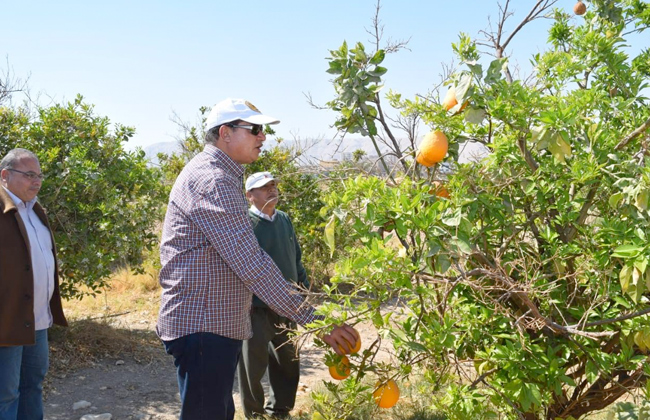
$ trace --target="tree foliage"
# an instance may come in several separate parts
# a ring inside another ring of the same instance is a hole
[[[153,247],[157,241],[156,226],[160,220],[165,198],[159,170],[148,167],[143,150],[131,152],[125,150],[124,145],[134,134],[133,128],[116,125],[112,131],[109,119],[95,115],[92,106],[83,102],[81,95],[70,103],[39,108],[34,118],[25,108],[0,108],[0,155],[4,155],[12,148],[21,147],[31,150],[39,157],[42,170],[46,176],[38,199],[46,210],[57,243],[62,293],[65,297],[82,297],[84,293],[95,293],[104,287],[113,270],[120,265],[139,266],[143,258],[143,252]]]
[[[408,376],[415,366],[442,396],[433,402],[452,419],[485,418],[575,418],[605,407],[632,390],[646,391],[650,342],[650,280],[648,236],[650,232],[650,173],[647,160],[650,128],[648,45],[630,47],[629,40],[650,26],[650,7],[646,1],[592,1],[585,17],[573,17],[558,8],[553,11],[548,50],[533,57],[534,78],[516,80],[503,53],[511,38],[502,38],[509,10],[503,8],[498,30],[488,38],[496,53],[490,58],[479,50],[478,43],[463,35],[453,47],[463,65],[449,76],[447,83],[455,86],[458,106],[446,111],[432,95],[406,100],[391,92],[389,103],[405,114],[418,114],[430,128],[444,131],[455,146],[469,139],[486,145],[491,153],[479,162],[459,165],[453,152],[446,163],[450,200],[436,196],[432,185],[441,175],[440,167],[429,170],[412,163],[393,180],[362,176],[347,181],[343,194],[332,194],[325,200],[334,218],[350,227],[358,245],[338,263],[335,281],[355,284],[352,293],[338,296],[334,287],[329,292],[340,303],[323,308],[323,312],[337,320],[340,316],[371,320],[383,336],[391,339],[399,364],[395,366],[366,366],[365,373],[374,372],[383,378]],[[406,304],[406,317],[381,313],[381,304],[397,297]],[[519,30],[534,17],[547,13],[554,2],[537,2]],[[342,117],[364,111],[358,103]]]

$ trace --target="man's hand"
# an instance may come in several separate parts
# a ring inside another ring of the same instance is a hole
[[[322,336],[322,340],[332,347],[335,352],[340,355],[346,354],[341,350],[354,347],[354,345],[360,338],[359,333],[352,327],[346,324],[335,326],[331,333]]]

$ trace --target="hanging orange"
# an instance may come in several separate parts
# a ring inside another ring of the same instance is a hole
[[[362,339],[358,338],[357,339],[354,344],[354,345],[350,344],[346,339],[346,345],[344,346],[339,345],[338,347],[340,351],[346,354],[353,354],[358,353],[358,352],[361,348],[361,340]]]
[[[448,111],[452,108],[458,103],[456,97],[455,90],[454,86],[451,86],[442,102],[443,107]]]
[[[342,380],[346,378],[350,375],[351,369],[350,371],[350,366],[349,359],[345,356],[340,356],[340,361],[330,366],[329,367],[329,372],[332,378],[338,380]]]
[[[442,106],[443,106],[447,112],[459,103],[456,98],[456,94],[455,87],[452,85],[447,92],[442,102]],[[461,107],[458,112],[463,111],[467,106],[469,102],[465,102]]]
[[[399,388],[394,380],[392,379],[384,383],[378,383],[377,389],[373,392],[373,396],[377,405],[381,408],[391,408],[396,404],[400,397],[400,393]]]
[[[442,131],[437,130],[429,133],[424,137],[420,144],[416,153],[416,161],[422,165],[430,167],[444,159],[447,154],[448,148],[448,140],[446,136]]]
[[[439,197],[449,199],[450,197],[449,191],[447,189],[442,182],[438,181],[434,181],[432,185],[432,187],[429,191],[430,194],[435,195]]]

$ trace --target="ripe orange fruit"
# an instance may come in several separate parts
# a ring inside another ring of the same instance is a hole
[[[359,337],[354,344],[354,345],[351,344],[345,340],[347,344],[344,346],[338,345],[340,351],[346,354],[353,354],[358,353],[358,352],[361,348],[361,340]]]
[[[424,137],[419,146],[416,155],[416,161],[425,166],[430,167],[444,159],[447,154],[448,148],[448,140],[446,136],[443,132],[437,130],[429,133]]]
[[[458,104],[456,97],[455,87],[452,85],[447,92],[442,102],[443,107],[448,111],[452,108]],[[465,109],[469,102],[465,102],[461,107],[459,111],[457,112],[459,112]]]
[[[574,5],[573,9],[575,14],[578,15],[583,15],[585,14],[587,9],[585,4],[581,1],[579,1]]]
[[[398,387],[395,381],[392,379],[382,384],[381,382],[377,382],[377,389],[373,392],[373,396],[377,405],[381,408],[390,408],[394,406],[398,401],[400,396],[400,392]]]
[[[448,111],[452,108],[458,103],[456,97],[455,91],[455,87],[451,86],[447,92],[442,102],[443,107]]]
[[[434,181],[432,187],[429,191],[430,194],[433,194],[439,197],[449,199],[450,197],[449,191],[446,188],[442,182],[438,181]]]
[[[349,359],[345,356],[340,356],[340,360],[334,364],[329,367],[329,372],[332,378],[336,380],[342,380],[346,378],[350,375],[351,369],[350,371],[350,366]]]

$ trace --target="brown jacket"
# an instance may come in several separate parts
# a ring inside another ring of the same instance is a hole
[[[0,346],[30,345],[35,343],[35,333],[33,303],[34,285],[28,237],[24,224],[13,201],[4,188],[0,184]],[[63,313],[59,289],[58,266],[55,262],[55,289],[50,302],[50,308],[54,323],[63,326],[68,326]],[[33,208],[38,217],[51,232],[47,218],[42,207],[37,202]],[[52,235],[52,241],[55,250],[54,239]],[[54,257],[56,262],[56,251],[54,250]]]

